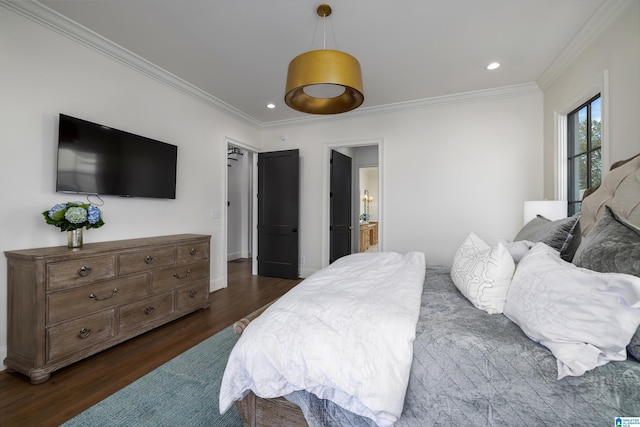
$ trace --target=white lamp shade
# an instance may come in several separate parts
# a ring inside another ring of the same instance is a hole
[[[568,217],[567,216],[567,201],[557,201],[546,200],[542,201],[524,201],[524,212],[523,223],[526,224],[538,215],[541,215],[550,220],[556,220]]]

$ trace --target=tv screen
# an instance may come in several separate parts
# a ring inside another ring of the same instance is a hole
[[[177,146],[129,133],[65,115],[60,113],[59,128],[56,188],[57,192],[154,198],[175,199],[177,154]]]

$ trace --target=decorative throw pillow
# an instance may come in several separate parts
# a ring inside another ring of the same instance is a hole
[[[504,314],[518,325],[529,338],[547,347],[557,359],[558,379],[568,376],[579,376],[588,371],[611,361],[624,360],[626,356],[625,348],[630,342],[640,323],[640,278],[629,275],[613,273],[601,273],[578,267],[561,259],[558,253],[542,243],[538,243],[519,263],[509,290]]]
[[[616,214],[609,207],[605,205],[605,214],[596,224],[584,239],[578,249],[572,262],[577,266],[601,272],[612,272],[630,274],[640,277],[640,229]]]
[[[609,206],[605,206],[605,213],[584,239],[575,255],[573,262],[577,266],[601,272],[613,272],[629,274],[640,277],[640,229],[615,213]],[[627,348],[628,353],[640,362],[640,327]]]
[[[542,242],[546,244],[559,252],[564,260],[571,261],[578,246],[580,237],[579,221],[580,215],[576,214],[570,217],[552,221],[540,215],[528,222],[517,234],[513,240],[516,241],[526,240],[534,242]]]
[[[461,293],[476,307],[490,314],[502,313],[504,308],[509,287],[515,268],[513,259],[503,244],[499,243],[496,247],[491,247],[473,233],[470,233],[455,254],[451,271],[452,280]]]
[[[575,224],[570,233],[569,240],[568,244],[561,251],[561,258],[566,261],[571,262],[578,248],[581,243],[582,237],[582,232],[580,222],[581,215],[579,212],[570,218],[576,217],[576,221]]]

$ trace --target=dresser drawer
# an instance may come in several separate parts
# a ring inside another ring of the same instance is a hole
[[[201,308],[208,305],[209,297],[209,281],[201,281],[184,287],[177,290],[177,312],[192,311],[198,308]]]
[[[141,332],[163,323],[173,316],[174,311],[174,305],[173,292],[166,293],[154,296],[123,306],[119,307],[119,334],[128,334],[134,331]]]
[[[209,257],[209,246],[210,246],[208,242],[204,242],[198,243],[184,245],[180,245],[176,247],[176,263],[178,264],[189,263],[200,260],[207,260]]]
[[[49,290],[67,288],[77,286],[99,280],[107,279],[115,276],[116,271],[115,264],[115,256],[92,257],[69,261],[50,263],[47,264],[47,287]]]
[[[208,279],[209,275],[209,265],[208,261],[202,261],[192,264],[186,264],[181,266],[158,270],[152,272],[151,288],[153,292],[159,292],[165,290],[174,289],[178,287],[186,285],[190,283],[204,279]]]
[[[47,361],[49,362],[81,351],[103,342],[115,336],[115,309],[112,309],[90,315],[80,319],[47,329]]]
[[[174,247],[165,247],[161,248],[150,249],[141,251],[122,253],[118,254],[118,271],[120,275],[138,272],[165,266],[174,265],[175,259]]]
[[[149,274],[143,273],[121,279],[115,279],[86,285],[67,291],[58,292],[47,295],[47,324],[51,324],[82,315],[87,314],[130,302],[148,295]]]

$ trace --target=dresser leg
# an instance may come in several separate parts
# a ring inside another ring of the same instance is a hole
[[[50,372],[46,372],[41,370],[31,370],[29,375],[30,379],[30,383],[35,385],[40,384],[45,382],[50,378],[51,374]]]

